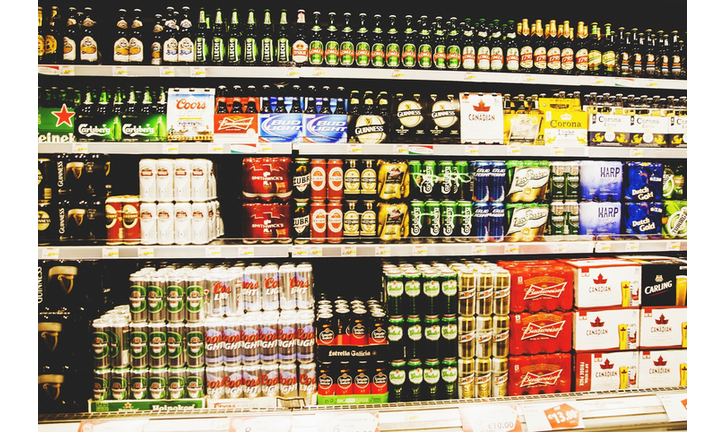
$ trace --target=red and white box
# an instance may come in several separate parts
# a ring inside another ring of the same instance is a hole
[[[687,350],[683,349],[681,350],[645,350],[639,352],[639,388],[682,387],[687,386]]]
[[[524,313],[510,315],[510,355],[530,355],[548,353],[571,352],[572,344],[573,312],[541,312],[536,314]]]
[[[605,309],[574,311],[573,332],[573,349],[578,352],[626,351],[638,349],[638,329],[640,321],[640,308],[618,308],[616,309]]]
[[[640,332],[639,345],[641,349],[666,349],[687,348],[687,307],[672,307],[652,308],[641,308]]]
[[[508,356],[509,367],[508,396],[535,394],[565,393],[571,391],[571,354],[565,353],[557,353],[526,356]]]
[[[576,353],[575,357],[574,370],[575,377],[574,381],[575,391],[602,391],[633,388],[638,388],[638,374],[639,352],[634,351],[620,352],[582,353]]]
[[[601,308],[617,306],[622,307],[639,307],[641,300],[640,294],[641,280],[641,264],[621,259],[599,258],[581,259],[565,260],[564,262],[574,267],[574,306],[579,309]]]

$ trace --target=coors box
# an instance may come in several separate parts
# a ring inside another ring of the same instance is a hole
[[[575,391],[601,391],[634,388],[638,388],[637,371],[640,354],[636,351],[629,351],[625,352],[583,353],[575,354]]]
[[[687,307],[654,308],[644,307],[641,311],[640,335],[639,346],[643,349],[686,348],[687,348]]]
[[[631,261],[621,259],[603,258],[591,258],[589,259],[579,259],[565,260],[564,262],[574,267],[574,304],[577,309],[603,308],[615,306],[628,307],[640,307],[641,265]]]
[[[678,258],[659,256],[627,256],[621,258],[641,264],[641,307],[687,306],[687,261]]]
[[[636,308],[616,308],[612,309],[606,309],[575,311],[573,323],[573,349],[578,352],[589,351],[619,351],[634,350],[638,348],[638,329],[640,322],[640,310]]]
[[[654,388],[687,386],[687,350],[663,350],[639,351],[639,388]]]

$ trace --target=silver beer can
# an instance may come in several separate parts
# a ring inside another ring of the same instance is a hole
[[[279,368],[278,363],[274,362],[275,363],[263,364],[261,366],[261,397],[273,397],[275,398],[280,395]]]
[[[243,373],[243,383],[244,397],[251,399],[258,398],[261,394],[261,374],[262,376],[261,364],[256,364],[252,365],[242,365]]]
[[[157,205],[153,202],[141,202],[139,212],[141,235],[141,245],[154,245],[158,243],[157,236],[158,232],[157,221]]]
[[[294,398],[298,397],[298,372],[296,363],[281,363],[279,367],[280,398]]]
[[[242,321],[240,317],[227,317],[223,319],[224,333],[223,339],[224,343],[224,364],[227,366],[237,366],[241,364],[243,351],[242,346]]]
[[[191,159],[180,158],[174,160],[174,169],[173,173],[174,179],[174,197],[176,201],[191,201]]]
[[[209,219],[208,204],[205,202],[193,202],[191,206],[191,243],[198,245],[207,244],[212,240],[209,235]]]
[[[211,162],[206,159],[191,159],[191,201],[209,201],[209,174],[211,166]]]
[[[224,398],[226,390],[225,385],[225,381],[228,379],[224,365],[216,365],[212,366],[206,365],[206,393],[209,399],[216,400]]]
[[[191,202],[177,202],[174,206],[174,244],[181,245],[191,244],[192,237],[191,220]]]
[[[141,159],[139,162],[139,195],[141,203],[148,202],[154,202],[157,200],[156,169],[156,159]]]
[[[261,297],[262,305],[262,310],[266,311],[273,310],[278,310],[280,305],[279,298],[279,286],[280,282],[279,267],[276,263],[270,263],[263,266],[262,271],[262,293]]]
[[[294,310],[297,306],[296,295],[295,297],[294,286],[296,271],[294,264],[290,263],[285,263],[279,267],[278,271],[279,277],[279,305],[281,310]]]
[[[244,389],[243,382],[243,367],[240,365],[234,365],[232,366],[224,366],[225,372],[227,378],[224,383],[225,397],[231,399],[238,399],[243,397]]]
[[[298,326],[297,319],[295,311],[281,311],[279,319],[278,345],[279,361],[283,363],[293,363],[296,359],[296,337]]]
[[[156,201],[161,202],[172,202],[174,199],[174,185],[173,178],[174,160],[165,158],[156,160]]]
[[[174,220],[175,222],[174,204],[170,202],[159,202],[156,207],[157,244],[162,245],[170,245],[174,243],[175,235]]]
[[[311,263],[303,262],[296,266],[292,290],[294,293],[296,300],[297,309],[313,309],[314,305],[313,286],[314,285],[313,280],[312,267]]]
[[[316,334],[314,326],[314,311],[310,309],[311,310],[302,310],[296,311],[297,330],[296,335],[296,358],[301,363],[310,363],[314,362],[314,355]]]
[[[260,353],[260,359],[263,364],[275,364],[279,362],[278,343],[279,321],[279,311],[266,311],[261,313],[259,337]],[[251,320],[251,314],[257,314],[260,312],[254,312],[249,314]]]
[[[204,323],[205,332],[204,343],[204,353],[205,365],[210,366],[223,365],[224,363],[225,348],[224,337],[224,329],[223,320],[220,318],[207,318]]]
[[[244,303],[244,307],[247,312],[258,311],[262,310],[261,292],[263,285],[262,270],[262,266],[257,264],[252,264],[244,269],[243,282],[242,281]]]
[[[316,391],[316,366],[314,362],[309,363],[299,363],[298,386],[298,396],[305,399],[306,405],[311,405],[313,395]]]

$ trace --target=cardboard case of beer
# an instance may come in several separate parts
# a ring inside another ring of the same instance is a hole
[[[579,310],[574,312],[573,329],[573,349],[577,352],[586,352],[621,351],[634,350],[638,348],[638,329],[640,321],[640,308],[621,308],[614,308],[590,310]]]
[[[170,88],[168,92],[167,117],[167,141],[187,141],[208,142],[213,141],[215,94],[215,89]]]
[[[631,138],[635,130],[635,125],[634,116],[594,113],[590,113],[588,125],[588,142],[590,146],[602,146],[613,147],[630,146]]]
[[[624,352],[603,352],[575,353],[574,372],[575,376],[574,381],[575,391],[601,391],[634,388],[638,388],[637,369],[639,361],[639,351],[626,351]]]
[[[659,308],[643,307],[641,311],[640,330],[639,345],[641,349],[660,349],[687,348],[687,307],[673,307]]]
[[[688,137],[687,138],[688,123],[686,114],[681,116],[668,117],[670,122],[669,127],[669,141],[668,146],[674,148],[686,148]]]
[[[683,349],[677,350],[645,350],[639,351],[639,388],[655,388],[687,386],[687,350]]]
[[[631,145],[638,147],[665,147],[668,145],[667,140],[669,132],[669,117],[642,115],[635,115],[634,121],[635,123],[635,129],[631,137]]]
[[[609,258],[589,258],[587,259],[578,259],[564,260],[564,262],[574,267],[574,306],[579,309],[596,308],[603,308],[616,306],[623,307],[640,307],[641,267],[639,263],[621,259]]]
[[[642,256],[621,256],[620,258],[639,263],[641,267],[641,307],[647,307],[687,306],[687,261],[678,258],[661,256]]]
[[[214,113],[214,142],[222,144],[229,143],[232,147],[232,152],[234,152],[234,144],[257,144],[259,141],[259,133],[258,114],[230,113]],[[258,98],[251,98],[245,97],[240,99],[244,111],[249,102],[254,102],[258,107],[259,103]]]
[[[75,140],[75,108],[64,104],[60,107],[54,108],[38,107],[38,142],[51,142],[55,143],[66,142],[71,142]]]
[[[500,144],[504,144],[504,120],[502,100],[502,95],[494,93],[471,93],[465,92],[460,94],[461,142],[465,144],[469,143]]]
[[[577,99],[541,98],[539,101],[541,111],[543,112],[543,120],[538,138],[538,144],[559,146],[578,145],[586,146],[588,143],[588,113],[581,110],[580,103]]]

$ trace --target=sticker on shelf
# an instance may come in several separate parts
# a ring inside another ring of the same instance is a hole
[[[525,404],[521,405],[524,413],[528,431],[533,432],[537,432],[574,429],[583,429],[584,427],[580,412],[576,401],[567,401],[562,403],[558,402],[547,403]]]
[[[357,255],[357,251],[356,246],[342,246],[341,251],[341,256],[344,257],[356,257]]]
[[[103,420],[81,421],[78,427],[78,432],[143,432],[148,424],[150,419],[137,419],[131,420],[121,419],[113,420]]]
[[[384,256],[382,257],[390,256],[391,252],[391,248],[388,246],[376,246],[375,249],[375,256]]]
[[[312,74],[313,76],[317,77],[326,75],[326,71],[324,69],[320,68],[314,68]]]
[[[241,258],[253,258],[255,255],[254,246],[242,246],[238,248],[238,256]]]
[[[291,249],[291,253],[293,257],[308,257],[311,255],[310,252],[310,246],[292,246]]]
[[[630,241],[626,243],[625,247],[625,251],[628,252],[632,252],[639,251],[639,242],[634,241]]]
[[[224,151],[224,145],[220,143],[216,143],[212,142],[208,144],[208,148],[207,152],[210,153],[223,153]]]
[[[485,244],[473,244],[471,248],[472,248],[471,253],[473,255],[483,255],[487,254],[487,245]]]
[[[288,415],[259,416],[257,417],[233,417],[229,418],[229,432],[290,432],[292,428],[292,416],[290,412]]]
[[[259,143],[261,144],[257,144],[257,153],[262,154],[269,154],[273,152],[273,148],[271,143]]]
[[[465,145],[465,155],[472,156],[476,156],[480,154],[479,146],[477,145]]]
[[[687,393],[681,393],[677,394],[659,394],[658,396],[666,412],[669,422],[687,421],[688,403]]]
[[[379,419],[379,412],[350,412],[346,413],[336,412],[321,412],[315,414],[315,421],[318,432],[380,432]]]
[[[393,145],[393,154],[396,155],[407,155],[410,153],[409,146],[405,144],[397,144]]]
[[[139,247],[137,253],[139,258],[153,258],[155,254],[154,253],[154,248],[150,247]]]
[[[313,257],[319,257],[323,256],[323,251],[322,246],[309,246],[309,255]]]
[[[190,70],[190,77],[206,77],[207,73],[207,68],[205,67],[191,67]]]
[[[397,69],[393,69],[391,72],[391,78],[396,79],[403,79],[405,78],[405,74],[404,71]]]
[[[610,253],[611,251],[611,243],[609,242],[597,242],[596,244],[595,251],[598,253]]]
[[[413,255],[416,256],[424,256],[428,255],[428,249],[427,245],[413,245]]]
[[[252,154],[257,153],[257,144],[246,144],[236,143],[234,144],[230,144],[230,149],[231,153],[235,153]]]
[[[464,75],[463,80],[466,81],[473,81],[478,79],[478,75],[476,73],[466,72]]]
[[[128,70],[127,66],[113,66],[112,72],[112,76],[128,76]]]
[[[161,66],[160,69],[160,76],[163,77],[173,77],[175,74],[175,70],[173,66]]]
[[[285,70],[285,77],[292,78],[299,78],[301,69],[297,67],[287,67]]]
[[[86,142],[74,142],[72,143],[72,147],[71,149],[72,153],[87,153],[89,152],[88,143]]]
[[[119,249],[116,247],[104,247],[102,250],[102,258],[119,258]]]
[[[63,76],[74,76],[75,74],[73,65],[61,65],[60,68],[60,75]]]
[[[216,246],[205,247],[205,256],[208,258],[219,258],[222,256],[221,249],[220,247]]]
[[[41,255],[42,260],[43,259],[59,259],[60,255],[59,252],[59,248],[43,248]]]
[[[643,157],[644,153],[644,150],[641,148],[632,148],[631,150],[630,148],[629,156],[632,157]]]
[[[507,155],[510,156],[520,156],[521,154],[521,148],[520,146],[516,146],[510,145],[508,146],[507,147]]]
[[[557,146],[553,146],[551,149],[551,155],[554,156],[564,156],[565,154],[565,147]]]
[[[497,405],[490,406],[482,405],[466,406],[460,407],[459,409],[463,432],[522,432],[522,426],[519,418],[519,410],[517,405]]]
[[[362,152],[362,146],[359,144],[348,144],[347,147],[347,154],[361,154]]]
[[[659,83],[657,81],[653,80],[648,80],[647,84],[647,87],[658,87],[659,85]]]
[[[166,154],[178,154],[179,149],[178,147],[178,143],[174,142],[164,142],[163,145],[163,153]]]
[[[524,81],[530,83],[534,83],[538,81],[536,76],[531,75],[527,75],[527,73],[524,77]]]
[[[666,251],[677,251],[681,250],[681,243],[678,241],[667,241],[666,246]]]
[[[409,152],[410,154],[421,155],[433,155],[434,153],[434,146],[430,145],[413,145],[408,147],[409,148]]]
[[[518,254],[520,251],[520,247],[518,244],[510,243],[509,244],[505,244],[504,253],[507,254]]]
[[[553,249],[555,253],[566,253],[568,250],[568,245],[565,243],[556,243],[555,245],[554,243]]]

